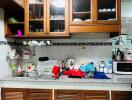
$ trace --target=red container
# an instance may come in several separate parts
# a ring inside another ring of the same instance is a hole
[[[59,76],[60,70],[60,66],[54,66],[52,72],[53,73],[55,78],[58,78]]]

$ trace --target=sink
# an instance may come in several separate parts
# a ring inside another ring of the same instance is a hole
[[[54,78],[50,75],[41,75],[37,77],[39,78],[38,79],[50,80],[54,80]]]

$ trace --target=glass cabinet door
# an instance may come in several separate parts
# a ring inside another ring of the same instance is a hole
[[[28,11],[29,15],[29,33],[35,33],[33,34],[38,33],[42,33],[46,31],[45,28],[44,24],[45,25],[44,15],[45,11],[44,13],[45,9],[44,11],[45,7],[44,0],[29,0],[29,7],[28,5],[29,9],[29,13]]]
[[[48,0],[50,1],[48,7],[49,7],[48,10],[49,10],[48,13],[48,20],[49,18],[48,25],[49,25],[48,29],[49,33],[57,33],[57,34],[61,33],[65,33],[67,29],[68,20],[66,20],[67,18],[67,12],[66,14],[67,10],[66,12],[67,5],[66,4],[67,0]]]
[[[92,5],[91,7],[92,3],[92,0],[71,0],[71,2],[72,6],[71,4],[72,9],[71,14],[72,12],[71,19],[71,23],[87,23],[92,21]]]
[[[108,22],[113,21],[117,21],[117,0],[97,0],[97,20],[101,22],[102,21],[107,21]]]

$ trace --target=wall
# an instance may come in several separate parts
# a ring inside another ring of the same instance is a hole
[[[121,16],[124,17],[132,17],[132,2],[122,2],[121,5]]]
[[[74,58],[76,63],[76,65],[85,64],[90,62],[94,62],[97,67],[98,67],[99,63],[99,61],[104,60],[108,60],[112,58],[112,46],[50,46],[48,47],[37,47],[36,50],[36,55],[37,57],[48,56],[50,60],[60,60],[64,59],[63,60],[67,58]],[[61,43],[66,42],[86,42],[84,43],[91,42],[108,42],[112,40],[110,39],[71,39],[73,40],[67,39],[63,39],[65,40],[51,40],[54,42],[63,42]]]
[[[122,33],[124,34],[128,34],[128,37],[132,37],[132,32],[131,34],[132,30],[132,27],[131,29],[132,23],[132,19],[131,21],[132,17],[132,2],[122,2],[121,9],[122,7],[121,11],[122,23]],[[124,17],[126,17],[125,19],[124,21]],[[128,20],[130,21],[127,21]]]
[[[6,45],[0,45],[0,78],[1,78],[9,74],[10,74],[10,72],[7,61],[6,57],[8,52],[10,51],[10,46]],[[4,12],[2,8],[0,8],[0,41],[6,41],[6,39],[4,37]]]

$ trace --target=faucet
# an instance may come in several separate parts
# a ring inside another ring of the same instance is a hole
[[[35,78],[36,80],[40,77],[39,76],[37,68],[33,71],[35,71]]]

